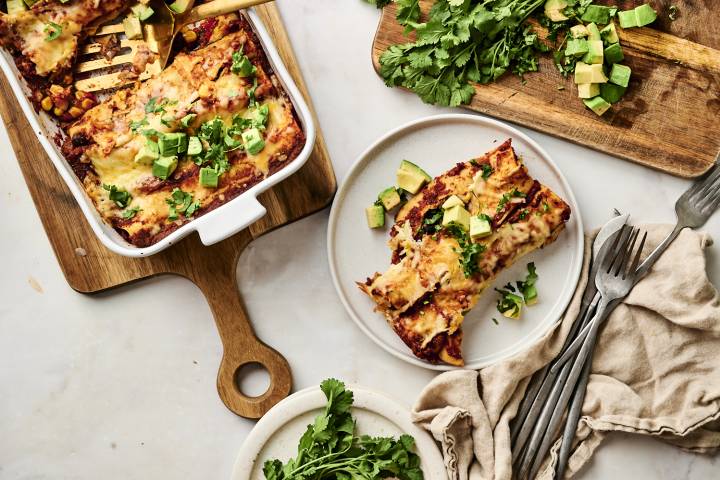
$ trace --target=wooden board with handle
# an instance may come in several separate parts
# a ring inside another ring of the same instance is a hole
[[[259,200],[267,208],[267,215],[249,228],[226,240],[210,247],[204,247],[194,233],[178,244],[154,256],[138,259],[125,258],[112,253],[103,246],[83,219],[83,214],[35,137],[5,79],[0,76],[0,110],[27,184],[45,229],[68,283],[77,291],[87,293],[98,292],[161,274],[176,274],[188,278],[201,289],[210,305],[223,345],[223,355],[217,379],[218,392],[225,405],[236,414],[249,418],[259,418],[276,403],[288,395],[292,386],[291,370],[284,357],[256,337],[238,292],[236,269],[238,257],[252,240],[269,231],[317,211],[328,205],[336,189],[335,177],[322,135],[319,129],[315,148],[310,159],[300,171],[260,196]],[[274,3],[255,8],[272,38],[285,64],[306,99],[308,95],[279,13]],[[268,370],[271,380],[269,390],[259,397],[248,397],[238,389],[236,379],[239,368],[250,363],[258,363]]]
[[[682,177],[695,177],[707,171],[713,164],[720,151],[720,31],[718,24],[719,0],[649,0],[658,13],[658,18],[651,28],[618,29],[626,59],[622,62],[631,67],[633,73],[630,85],[623,99],[601,118],[587,109],[577,95],[577,90],[571,78],[564,79],[555,67],[551,54],[542,55],[539,72],[527,74],[524,83],[516,76],[508,73],[495,83],[475,86],[476,94],[467,108],[515,123]],[[373,46],[373,62],[377,71],[380,56],[390,45],[409,42],[395,18],[396,6],[392,4],[384,8]],[[644,2],[624,0],[610,2],[599,0],[593,3],[617,5],[621,9],[629,9]],[[668,16],[670,4],[678,8],[677,18],[672,22]],[[421,0],[422,11],[427,13],[434,0]]]

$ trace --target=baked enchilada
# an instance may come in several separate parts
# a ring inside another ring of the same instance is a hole
[[[133,15],[126,9],[137,2],[82,0],[42,0],[0,17],[0,27],[7,35],[3,43],[14,55],[35,96],[36,106],[57,117],[63,132],[56,141],[101,217],[131,244],[141,248],[153,245],[185,224],[231,200],[293,161],[303,150],[306,140],[292,103],[272,69],[259,41],[244,16],[233,14],[213,18],[188,26],[178,38],[176,53],[170,64],[159,76],[100,97],[73,89],[72,68],[88,25],[101,17],[103,21],[116,15]],[[44,108],[49,95],[51,108]]]
[[[436,363],[443,362],[453,365],[463,365],[462,344],[462,324],[465,314],[476,304],[481,293],[490,286],[497,275],[524,255],[553,242],[563,229],[570,216],[570,208],[559,196],[530,176],[526,168],[516,155],[509,140],[480,158],[459,164],[431,181],[399,210],[391,234],[392,265],[384,274],[376,273],[358,286],[376,303],[376,308],[417,357]],[[448,201],[457,202],[455,209],[468,211],[467,219],[459,218],[448,223],[444,221],[443,207]],[[472,217],[488,223],[483,235],[472,237],[466,223]]]

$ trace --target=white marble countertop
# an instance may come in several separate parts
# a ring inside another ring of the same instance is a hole
[[[0,479],[228,479],[236,456],[254,422],[236,417],[223,406],[215,391],[215,379],[222,350],[208,306],[197,287],[182,278],[167,276],[94,296],[78,294],[66,284],[43,230],[2,126],[0,130],[0,260],[0,446]],[[240,287],[259,336],[285,354],[293,369],[295,390],[333,376],[379,389],[409,404],[435,373],[405,364],[384,352],[361,333],[342,308],[331,283],[326,258],[325,234],[328,214],[327,210],[260,238],[247,249],[238,265]],[[369,53],[379,13],[360,0],[278,0],[315,104],[339,182],[365,147],[388,130],[410,120],[444,111],[421,103],[415,96],[386,88],[372,69]],[[574,188],[587,228],[602,224],[614,207],[632,213],[638,221],[673,222],[673,202],[689,183],[537,132],[524,130],[550,152]],[[718,477],[719,459],[689,454],[650,439],[617,435],[607,441],[581,477],[591,479],[704,479]],[[720,256],[716,247],[709,251],[711,278],[720,283]],[[246,379],[249,389],[259,394],[265,379],[257,372]],[[720,232],[720,214],[705,227],[717,237]]]

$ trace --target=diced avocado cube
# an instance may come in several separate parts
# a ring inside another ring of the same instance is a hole
[[[468,231],[470,227],[470,213],[463,207],[465,206],[457,205],[453,207],[444,211],[442,223],[443,226],[447,226],[453,224],[458,225],[466,231]]]
[[[640,27],[653,23],[657,19],[657,14],[655,10],[648,4],[644,4],[639,6],[634,9],[636,20],[636,24]]]
[[[21,12],[27,10],[27,6],[25,4],[23,0],[7,0],[6,4],[7,8],[7,13],[10,15],[16,14]]]
[[[394,187],[390,187],[380,192],[377,199],[381,202],[385,209],[385,210],[390,211],[401,203],[401,198],[396,188]]]
[[[212,188],[217,188],[219,176],[216,170],[212,168],[208,167],[204,167],[200,169],[199,178],[200,184],[205,187]]]
[[[599,29],[595,23],[591,23],[586,26],[586,27],[588,31],[588,40],[602,40]]]
[[[168,6],[170,9],[177,13],[184,13],[188,8],[192,1],[188,0],[176,0]]]
[[[590,83],[604,83],[608,81],[608,79],[605,74],[603,68],[603,64],[594,64],[590,66]]]
[[[129,40],[142,39],[143,37],[142,27],[139,18],[133,15],[129,15],[124,18],[122,22],[124,31],[126,35]]]
[[[577,39],[572,39],[568,41],[565,51],[565,56],[580,57],[588,53],[589,49],[589,44],[587,40],[583,38]]]
[[[604,6],[591,4],[586,7],[586,9],[581,18],[582,21],[587,22],[592,22],[598,24],[605,25],[609,23],[611,15],[611,8]]]
[[[365,209],[367,223],[369,228],[382,228],[385,224],[385,213],[383,205],[373,205]]]
[[[256,128],[252,128],[243,132],[241,136],[243,141],[245,150],[252,155],[256,155],[265,148],[265,142],[262,137],[259,130]]]
[[[423,169],[413,163],[403,159],[396,173],[397,177],[397,186],[412,194],[416,194],[431,178]]]
[[[612,104],[617,103],[625,93],[627,87],[624,87],[610,83],[605,83],[599,85],[600,96],[608,102]]]
[[[556,22],[560,22],[569,19],[562,12],[568,5],[566,0],[547,0],[544,6],[544,10],[545,14],[551,21]]]
[[[590,64],[602,64],[604,56],[604,48],[603,44],[601,40],[591,40],[587,42],[588,44],[588,51],[583,57],[583,62]]]
[[[612,105],[599,96],[597,96],[590,99],[583,99],[584,104],[599,116],[602,116],[610,107]]]
[[[159,137],[158,142],[160,153],[163,156],[173,156],[187,151],[187,134],[180,132],[174,132],[170,133],[166,133]]]
[[[614,44],[619,42],[619,38],[614,22],[612,22],[609,24],[600,31],[600,34],[603,40],[606,45]]]
[[[583,25],[581,23],[570,28],[570,31],[572,38],[578,39],[579,38],[583,38],[587,37],[589,34],[587,28]]]
[[[612,64],[620,62],[624,59],[624,56],[622,48],[619,43],[615,43],[605,48],[604,53],[605,63]]]
[[[618,18],[621,28],[631,28],[639,26],[638,25],[637,19],[634,8],[633,10],[623,11],[618,12]]]
[[[584,84],[591,83],[591,71],[590,66],[583,62],[579,61],[576,64],[574,75],[574,82],[577,84]]]
[[[178,160],[177,156],[162,156],[153,162],[152,174],[162,180],[166,180],[175,170],[178,164]]]
[[[610,82],[624,87],[628,86],[631,75],[631,71],[630,67],[615,63],[617,64],[613,64],[609,77]]]
[[[578,97],[585,99],[594,97],[600,94],[600,84],[594,83],[587,83],[583,84],[578,84]]]
[[[485,214],[480,216],[474,216],[470,218],[470,235],[472,239],[476,239],[486,237],[492,234],[492,227],[488,217]]]
[[[450,195],[452,196],[448,197],[442,205],[442,209],[445,210],[449,209],[456,206],[465,206],[465,202],[459,197],[456,195]]]
[[[131,7],[131,11],[138,17],[140,21],[146,21],[154,14],[154,10],[150,6],[140,3],[139,3]]]
[[[202,152],[203,146],[202,148],[202,143],[199,138],[195,136],[190,136],[188,142],[187,155],[194,156],[198,155]]]
[[[190,113],[181,118],[180,122],[183,127],[185,128],[189,128],[190,124],[194,121],[197,116],[198,115],[194,113]]]
[[[151,140],[147,140],[145,145],[140,149],[134,158],[134,162],[140,164],[148,165],[152,164],[155,160],[159,158],[159,151],[158,144]]]

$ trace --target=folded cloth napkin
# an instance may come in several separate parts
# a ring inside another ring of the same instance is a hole
[[[720,301],[718,293],[707,277],[704,251],[712,242],[708,235],[685,229],[660,258],[650,272],[612,313],[602,329],[594,355],[591,374],[573,449],[566,472],[566,478],[575,474],[587,461],[609,431],[621,431],[651,435],[688,450],[706,452],[720,448]],[[587,278],[591,238],[586,240],[584,269],[576,292],[562,320],[538,342],[520,354],[479,371],[457,370],[440,374],[425,388],[413,409],[413,419],[431,432],[441,446],[450,480],[511,479],[510,422],[515,416],[532,374],[552,360],[559,352],[578,313]],[[648,232],[645,256],[671,231],[667,225],[643,226]],[[537,478],[552,479],[560,443],[557,439]]]

